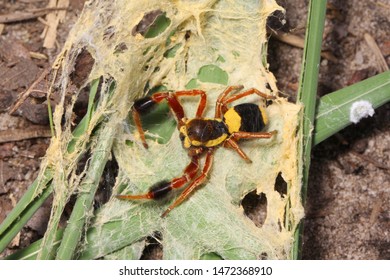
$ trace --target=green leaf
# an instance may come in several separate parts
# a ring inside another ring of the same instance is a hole
[[[48,197],[51,194],[52,188],[51,186],[47,187],[51,179],[51,171],[47,169],[44,173],[43,177],[36,179],[32,185],[29,188],[22,198],[13,209],[7,216],[7,217],[3,222],[0,227],[0,252],[3,251],[12,240],[28,221],[39,208]]]
[[[68,153],[71,153],[75,151],[75,146],[78,141],[82,135],[83,135],[87,132],[92,116],[94,109],[95,111],[96,103],[94,103],[94,102],[97,92],[99,84],[99,79],[95,79],[91,84],[91,87],[90,87],[88,104],[87,111],[85,115],[80,122],[76,127],[72,133],[73,134],[73,138],[72,139],[68,145]]]
[[[374,109],[390,101],[390,71],[388,71],[365,80],[327,95],[321,98],[317,109],[316,120],[316,124],[314,134],[314,144],[317,144],[328,138],[347,126],[351,124],[351,106],[355,103],[361,101],[368,101]]]
[[[215,65],[209,64],[211,65],[206,65],[201,67],[199,70],[198,76],[197,76],[199,81],[219,84],[226,85],[228,84],[228,74],[222,69],[216,65]]]
[[[98,139],[97,150],[90,159],[90,163],[87,172],[80,185],[80,193],[73,208],[71,216],[68,221],[56,258],[57,259],[71,259],[74,255],[83,231],[84,224],[86,223],[88,213],[92,208],[95,195],[97,189],[105,166],[110,154],[109,150],[114,139],[110,136],[114,133],[111,131],[116,129],[115,127],[105,126],[98,134]]]
[[[217,151],[210,179],[186,201],[169,214],[164,220],[159,217],[170,203],[118,201],[114,196],[96,213],[87,232],[84,242],[78,246],[79,257],[83,259],[100,258],[127,247],[157,232],[161,233],[165,259],[193,259],[209,253],[216,254],[225,259],[256,259],[266,255],[270,258],[286,258],[283,252],[291,245],[291,235],[303,212],[299,200],[298,170],[288,170],[294,163],[295,145],[290,145],[295,136],[299,106],[281,101],[269,106],[270,124],[269,129],[279,131],[277,138],[246,142],[243,147],[251,156],[253,164],[249,165],[232,151],[221,149]],[[266,39],[264,14],[272,12],[277,6],[270,2],[262,3],[257,2],[204,1],[204,6],[195,5],[187,9],[207,10],[211,7],[218,12],[205,14],[197,32],[188,33],[189,28],[198,25],[192,16],[183,18],[180,9],[173,14],[166,12],[172,23],[164,32],[171,34],[175,29],[175,38],[169,46],[164,38],[155,37],[153,42],[143,41],[140,49],[130,49],[133,56],[123,57],[124,61],[117,61],[112,65],[121,65],[125,75],[131,81],[116,79],[119,89],[124,84],[131,84],[129,95],[121,98],[115,109],[125,115],[121,104],[128,104],[127,97],[136,98],[145,87],[141,80],[153,87],[161,84],[170,89],[180,90],[183,85],[207,90],[208,102],[207,115],[212,116],[217,96],[225,89],[227,84],[243,84],[246,88],[255,87],[267,92],[265,85],[273,80],[272,75],[264,76],[267,72],[263,65],[262,45]],[[153,129],[144,117],[148,139],[149,149],[145,150],[139,141],[138,134],[131,125],[125,134],[120,129],[114,137],[113,154],[118,163],[119,171],[113,193],[142,193],[159,180],[170,179],[180,175],[188,162],[188,156],[182,146],[176,129],[165,144],[156,143]],[[240,198],[254,189],[266,193],[268,200],[268,219],[263,228],[257,228],[243,213],[239,206]],[[282,227],[282,233],[277,219],[284,220],[283,210],[287,202],[274,189],[275,179],[282,171],[291,189],[291,206],[295,208],[286,219],[291,220],[290,229]],[[188,97],[180,99],[188,117],[193,117],[200,99]],[[149,119],[156,127],[165,125],[168,118],[163,116]],[[166,57],[166,51],[181,43],[174,57]],[[139,69],[150,70],[149,76],[142,76]],[[224,35],[216,32],[223,25]],[[291,161],[281,160],[286,153]],[[151,43],[153,51],[145,52]],[[132,57],[137,58],[137,63],[130,62]],[[140,58],[149,66],[144,68]],[[229,44],[234,33],[234,44]],[[229,16],[219,17],[226,12]],[[281,116],[287,116],[288,123]],[[283,167],[277,164],[283,161]],[[133,144],[129,146],[129,139]]]
[[[171,23],[171,21],[166,15],[166,13],[163,13],[157,17],[151,26],[150,26],[145,34],[145,38],[152,38],[156,37],[165,31]]]
[[[326,10],[326,0],[311,0],[310,2],[307,25],[303,60],[300,81],[300,85],[298,93],[298,101],[304,104],[304,108],[302,122],[302,127],[300,131],[301,135],[301,141],[300,145],[302,150],[302,160],[299,164],[302,168],[303,177],[302,178],[302,193],[301,193],[303,204],[305,204],[308,182],[312,142],[312,133],[314,126],[318,80],[323,29],[324,29]],[[301,243],[302,226],[300,225],[295,235],[295,239],[294,248],[292,252],[293,256],[293,260],[299,258]]]
[[[42,239],[31,244],[27,247],[23,249],[22,249],[15,253],[5,258],[7,260],[35,260],[37,259],[40,252],[41,251]],[[53,251],[49,254],[51,255],[55,255],[55,251],[58,247],[62,238],[63,230],[59,230],[56,232],[56,236],[54,242]]]

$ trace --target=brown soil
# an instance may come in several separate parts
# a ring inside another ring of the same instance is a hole
[[[356,125],[352,125],[318,145],[313,149],[306,211],[303,252],[301,256],[305,259],[390,259],[390,171],[390,124],[390,103],[376,110],[374,117],[363,120]],[[364,34],[368,33],[375,39],[389,66],[390,62],[389,42],[390,34],[390,1],[349,1],[329,1],[323,48],[334,56],[327,59],[322,58],[320,68],[319,96],[350,85],[380,72],[378,61],[374,58],[372,50],[364,39]],[[272,39],[270,45],[272,57],[269,61],[278,80],[279,89],[291,97],[295,95],[300,72],[302,51]],[[307,1],[296,0],[292,1],[279,1],[287,10],[287,20],[293,34],[303,36],[306,21]]]
[[[374,117],[365,119],[356,125],[351,126],[316,146],[313,151],[305,221],[304,241],[302,253],[302,259],[390,259],[390,144],[390,104],[376,110]],[[11,117],[7,110],[21,92],[25,91],[53,61],[82,8],[84,0],[72,0],[66,17],[57,30],[57,44],[51,49],[44,48],[41,34],[44,28],[43,20],[33,19],[0,25],[0,72],[2,76],[0,83],[0,140],[9,139],[0,143],[0,223],[17,202],[37,175],[40,161],[49,143],[47,109],[44,92],[46,85],[45,79],[37,85],[37,89]],[[321,60],[320,73],[319,96],[357,82],[380,72],[379,65],[363,36],[366,32],[375,39],[388,65],[390,64],[390,0],[370,1],[347,0],[329,2],[324,38],[324,48],[332,55]],[[281,93],[295,100],[301,65],[302,49],[285,44],[272,37],[269,44],[269,62],[278,82]],[[9,255],[43,236],[50,211],[49,200],[36,214],[19,235],[0,256]],[[308,0],[278,0],[279,4],[287,9],[287,25],[282,29],[304,38]],[[0,3],[1,15],[47,7],[48,0],[36,1],[4,1]],[[46,58],[38,57],[30,52],[44,54]]]

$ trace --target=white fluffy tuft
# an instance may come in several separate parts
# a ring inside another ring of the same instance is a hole
[[[350,110],[350,120],[351,122],[356,124],[357,123],[363,118],[365,118],[369,116],[373,116],[374,114],[374,110],[372,105],[369,101],[363,100],[361,100],[353,103]]]

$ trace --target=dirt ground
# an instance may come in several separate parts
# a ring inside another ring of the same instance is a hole
[[[375,115],[347,128],[316,146],[312,155],[302,254],[302,259],[390,259],[390,103],[376,110]],[[0,2],[0,15],[13,14],[17,11],[34,11],[35,15],[32,19],[0,24],[0,221],[1,223],[37,175],[40,161],[49,143],[47,108],[44,91],[46,86],[44,82],[39,83],[33,93],[13,115],[9,115],[9,109],[20,93],[26,90],[54,60],[83,6],[84,0],[71,0],[65,19],[58,26],[56,40],[52,48],[44,48],[42,34],[45,28],[45,16],[40,9],[45,8],[50,0],[28,0],[18,1],[6,0]],[[377,43],[386,63],[390,66],[390,0],[372,1],[349,0],[345,1],[329,1],[324,37],[324,48],[329,55],[321,60],[320,73],[319,96],[357,82],[382,71],[379,63],[365,39],[365,34],[371,35]],[[301,65],[302,49],[289,45],[271,36],[269,44],[269,64],[277,79],[280,92],[294,101],[298,85]],[[50,201],[48,201],[0,256],[8,255],[42,237],[50,211]],[[304,38],[308,0],[278,0],[279,4],[286,8],[287,25],[280,29]],[[278,25],[272,25],[273,29],[278,29]]]

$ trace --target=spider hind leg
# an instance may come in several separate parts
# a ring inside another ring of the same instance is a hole
[[[164,198],[174,189],[180,188],[187,183],[193,179],[196,175],[198,171],[199,167],[199,155],[195,155],[191,157],[191,161],[184,170],[182,176],[175,178],[170,181],[164,180],[156,183],[150,187],[148,192],[143,194],[127,195],[117,195],[116,197],[120,199],[127,200],[140,200],[145,199],[149,200],[151,199],[156,200],[160,200]]]

